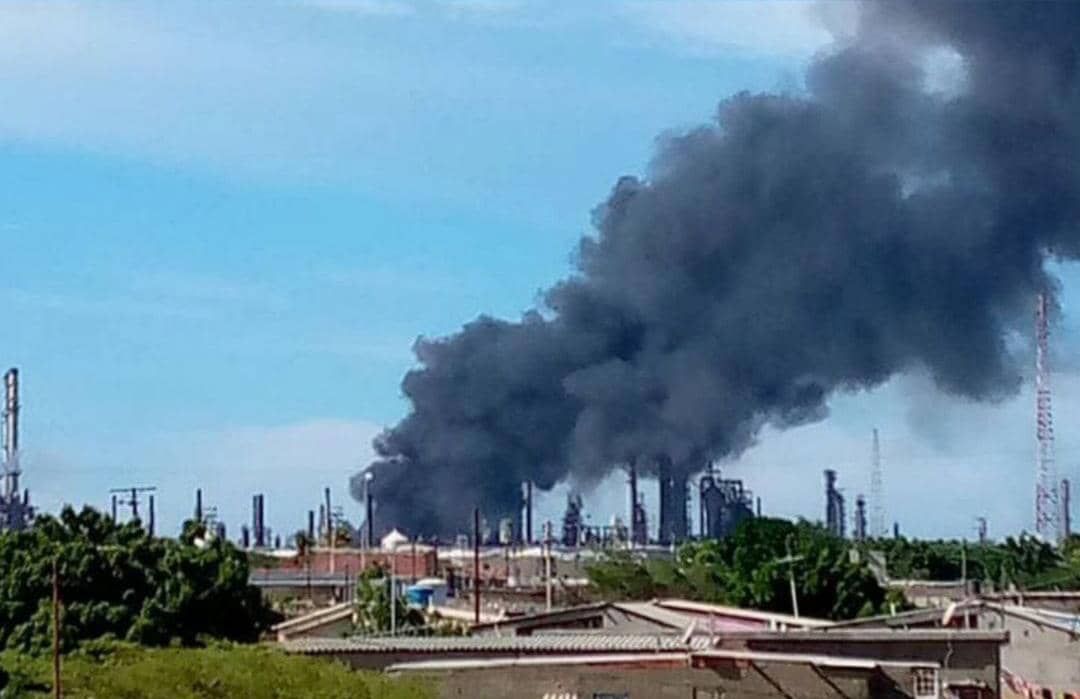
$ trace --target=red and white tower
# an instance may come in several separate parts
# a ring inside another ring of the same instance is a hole
[[[1040,294],[1037,300],[1035,318],[1036,344],[1036,426],[1037,448],[1035,500],[1035,532],[1047,541],[1055,541],[1058,533],[1058,519],[1056,491],[1057,484],[1054,461],[1054,438],[1051,399],[1050,372],[1048,358],[1048,300],[1046,294]]]

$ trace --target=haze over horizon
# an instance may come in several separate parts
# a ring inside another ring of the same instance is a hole
[[[0,364],[22,369],[24,482],[39,505],[52,512],[66,501],[107,507],[110,487],[157,484],[161,531],[175,531],[200,485],[235,537],[254,492],[266,492],[269,524],[283,534],[297,530],[328,484],[353,521],[360,506],[347,498],[348,477],[372,459],[371,438],[407,412],[399,386],[416,336],[445,336],[482,312],[514,320],[571,267],[568,253],[619,176],[643,173],[657,136],[708,121],[720,100],[743,90],[799,93],[802,68],[831,37],[806,3],[619,2],[612,13],[535,1],[283,0],[271,3],[38,3],[15,0],[0,8],[0,211],[2,334]],[[893,379],[876,391],[838,396],[826,421],[764,436],[727,470],[763,498],[766,514],[822,518],[822,468],[836,468],[848,494],[869,488],[870,430],[881,429],[888,519],[913,536],[974,536],[976,516],[987,516],[992,537],[1031,528],[1034,461],[1034,400],[1030,384],[999,403],[979,404],[943,395],[922,375]],[[1080,284],[1075,264],[1058,264],[1063,312],[1052,333],[1059,475],[1079,476],[1080,440],[1069,430],[1080,402],[1077,326],[1069,305]],[[616,475],[585,498],[593,522],[625,513],[625,491]],[[562,514],[562,487],[540,501],[538,522]],[[825,19],[843,25],[843,11]]]

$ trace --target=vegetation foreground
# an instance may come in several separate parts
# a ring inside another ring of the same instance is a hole
[[[241,697],[264,699],[427,699],[433,695],[422,682],[391,678],[375,673],[354,671],[341,664],[313,658],[286,655],[270,648],[250,645],[219,645],[206,648],[146,648],[132,644],[90,643],[64,658],[62,673],[63,695],[75,699],[233,699]],[[52,696],[52,667],[50,657],[8,652],[0,655],[0,699],[32,699]]]

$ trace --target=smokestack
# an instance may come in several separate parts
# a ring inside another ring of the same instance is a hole
[[[867,537],[867,525],[866,502],[864,495],[858,494],[856,498],[856,502],[854,520],[854,538],[858,541],[864,541]]]
[[[150,537],[155,536],[155,496],[151,493],[148,498],[148,514],[147,531]]]
[[[195,499],[195,503],[194,518],[196,522],[201,523],[203,522],[203,509],[202,492],[201,488],[196,490]]]
[[[333,518],[331,506],[331,497],[330,488],[326,487],[324,490],[325,506],[325,530],[327,539],[326,543],[328,546],[332,545],[333,537]]]
[[[837,478],[836,470],[828,469],[824,471],[825,480],[826,516],[826,527],[828,531],[838,538],[844,538],[846,533],[845,504],[843,494],[836,488]]]
[[[269,542],[266,535],[265,520],[265,506],[263,494],[257,494],[253,496],[253,510],[252,531],[253,543],[255,548],[263,548],[268,546]]]
[[[251,530],[255,546],[259,547],[259,495],[255,494],[252,498],[252,523]]]
[[[629,468],[628,480],[630,501],[629,506],[629,517],[631,536],[631,543],[636,545],[643,542],[637,541],[637,533],[636,529],[638,500],[638,490],[637,473],[635,465],[631,464]]]
[[[111,515],[113,524],[117,523],[118,516],[117,507],[118,503],[118,499],[116,494],[111,494]]]
[[[307,517],[307,539],[310,545],[314,545],[315,541],[315,512],[312,510],[308,510]]]
[[[5,486],[4,490],[5,500],[9,502],[18,498],[19,488],[19,462],[18,458],[19,448],[19,392],[18,369],[12,367],[5,375],[5,406],[3,416],[4,420],[3,437]]]

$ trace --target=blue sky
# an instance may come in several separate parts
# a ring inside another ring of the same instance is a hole
[[[296,530],[326,484],[344,499],[347,478],[370,457],[370,437],[406,411],[398,386],[416,336],[447,334],[481,312],[514,318],[533,303],[538,292],[569,270],[572,245],[589,227],[589,212],[621,174],[644,172],[655,137],[708,120],[719,99],[740,90],[798,90],[800,67],[830,36],[808,5],[791,2],[541,2],[537,0],[260,0],[256,2],[27,2],[13,0],[0,6],[0,105],[0,361],[24,371],[24,481],[47,510],[66,502],[106,505],[110,486],[155,483],[163,526],[169,532],[188,513],[197,484],[234,531],[247,519],[251,493],[266,492],[270,524],[283,532]],[[987,514],[997,535],[1027,525],[1033,452],[1029,395],[993,407],[956,404],[916,377],[894,381],[873,395],[840,397],[828,422],[767,438],[731,468],[764,498],[767,511],[818,518],[821,468],[837,466],[852,491],[865,485],[871,427],[882,428],[890,513],[916,534],[969,534],[976,515]],[[613,482],[587,498],[595,520],[623,509],[624,491]],[[1080,396],[1080,381],[1062,371],[1057,392],[1059,423]],[[1059,429],[1061,468],[1076,450]],[[541,517],[559,515],[558,492],[545,500]],[[835,10],[825,19],[842,28],[846,14]],[[991,447],[983,437],[989,424],[999,437]]]

